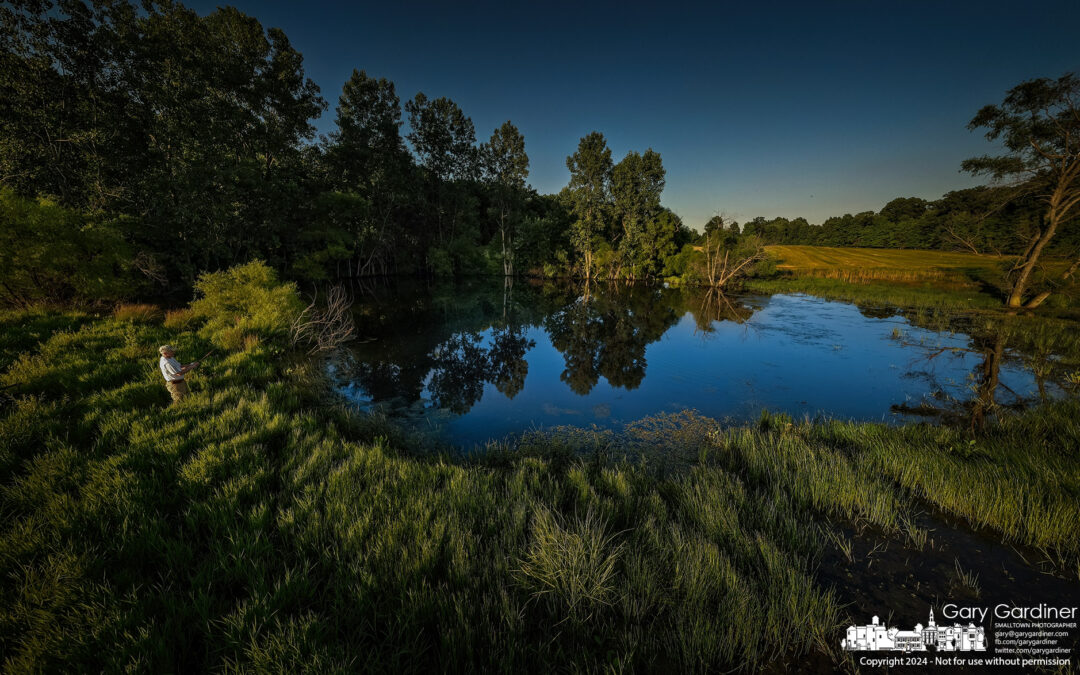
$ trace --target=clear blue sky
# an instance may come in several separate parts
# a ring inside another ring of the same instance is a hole
[[[945,192],[981,183],[957,170],[962,159],[992,149],[978,132],[968,132],[965,125],[982,105],[1000,102],[1006,90],[1023,80],[1080,70],[1080,1],[828,0],[746,3],[612,3],[300,2],[293,0],[239,0],[231,4],[286,33],[305,58],[305,71],[320,87],[331,108],[315,123],[321,134],[331,130],[339,91],[354,67],[394,81],[403,102],[417,92],[454,99],[473,120],[481,141],[508,118],[524,133],[531,164],[530,183],[541,192],[556,192],[569,180],[565,160],[586,133],[597,129],[606,136],[616,161],[632,149],[660,151],[668,174],[663,202],[698,230],[717,209],[743,222],[755,216],[804,216],[816,224],[831,215],[879,209],[894,196],[940,197]],[[189,0],[186,4],[205,14],[221,3]]]

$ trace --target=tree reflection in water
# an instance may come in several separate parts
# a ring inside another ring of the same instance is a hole
[[[505,326],[492,329],[488,346],[484,344],[484,336],[476,332],[464,332],[453,334],[434,351],[434,362],[428,387],[433,404],[456,414],[465,414],[481,399],[485,384],[493,383],[498,391],[511,399],[522,390],[529,367],[524,354],[536,344],[526,337],[521,326]]]
[[[681,316],[673,302],[675,293],[667,289],[654,287],[614,285],[602,293],[584,293],[553,313],[543,323],[553,345],[564,357],[566,367],[559,377],[577,394],[586,396],[603,376],[612,386],[631,390],[637,388],[644,378],[646,370],[646,347],[661,337]]]
[[[560,378],[576,395],[588,395],[603,376],[611,386],[631,390],[639,387],[647,371],[646,349],[690,311],[700,329],[710,331],[715,321],[745,322],[754,311],[715,291],[703,293],[639,285],[575,286],[507,284],[501,289],[429,289],[408,303],[397,302],[398,293],[373,294],[362,303],[357,323],[377,340],[363,347],[364,357],[337,365],[338,376],[363,392],[371,402],[394,402],[398,408],[428,404],[459,415],[468,412],[483,396],[486,383],[511,400],[523,390],[529,367],[526,353],[536,345],[528,331],[542,327],[565,362]]]
[[[701,333],[708,334],[716,331],[716,324],[726,321],[743,324],[753,315],[753,309],[727,296],[717,288],[710,287],[701,294],[701,299],[696,310],[689,310],[695,322],[695,330]]]
[[[773,299],[749,300],[752,306],[714,291],[615,284],[580,286],[522,282],[377,290],[356,304],[359,333],[375,340],[355,347],[356,359],[334,365],[343,392],[364,405],[386,406],[395,416],[424,417],[434,409],[461,416],[475,408],[484,395],[517,400],[513,413],[527,425],[552,400],[552,408],[574,409],[563,396],[596,396],[592,419],[608,418],[613,394],[598,386],[602,378],[614,389],[664,392],[652,405],[659,411],[670,405],[709,405],[703,397],[715,396],[729,410],[740,410],[762,393],[789,407],[806,403],[786,393],[794,388],[844,382],[845,372],[822,370],[864,363],[869,370],[902,356],[872,343],[886,321],[914,337],[902,354],[917,353],[926,364],[959,358],[940,370],[933,367],[875,381],[867,373],[850,373],[854,385],[872,393],[876,387],[900,387],[901,377],[926,379],[916,405],[895,404],[886,396],[877,411],[891,407],[898,420],[918,414],[978,428],[1000,410],[1063,394],[1069,376],[1080,382],[1080,337],[1069,322],[1030,318],[901,311],[894,308],[858,308],[866,323],[833,324],[846,310],[823,301],[789,301],[796,323],[789,326],[777,316]],[[655,353],[669,365],[656,374],[656,388],[643,385],[651,346],[688,314],[694,331],[730,345],[731,333],[722,326],[747,325],[756,310],[774,308],[759,331],[760,339],[740,343],[740,360],[729,368],[719,366],[732,353],[703,353],[700,371],[689,356],[673,351],[669,344]],[[857,330],[857,349],[822,353],[819,336],[847,330]],[[531,368],[552,369],[536,378],[536,400],[522,394]],[[794,363],[804,364],[809,353],[822,361],[801,370],[783,370],[776,363]],[[840,416],[847,400],[827,395],[817,400],[839,403]],[[820,321],[805,311],[808,307],[826,310]],[[669,383],[674,380],[688,383],[685,396]],[[530,354],[538,341],[551,345]]]
[[[944,315],[929,317],[917,315],[907,316],[910,323],[941,332],[963,330],[969,337],[969,346],[947,346],[907,345],[923,348],[925,361],[931,361],[944,354],[976,354],[979,359],[971,374],[971,397],[963,399],[942,398],[937,404],[923,403],[916,407],[899,404],[892,407],[895,412],[936,417],[955,423],[966,423],[973,433],[980,431],[988,420],[1004,408],[1020,409],[1034,402],[1015,391],[1001,381],[1000,373],[1003,366],[1010,362],[1022,365],[1032,376],[1037,387],[1039,400],[1045,402],[1050,398],[1049,387],[1055,387],[1063,392],[1069,369],[1075,369],[1080,361],[1080,340],[1069,323],[1051,320],[1030,321],[1022,317],[1007,316],[974,321],[962,316],[958,319]]]

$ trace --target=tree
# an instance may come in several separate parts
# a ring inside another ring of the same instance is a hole
[[[499,230],[504,276],[513,276],[514,226],[524,197],[529,168],[529,159],[525,151],[524,137],[509,120],[494,131],[489,141],[481,148],[485,178],[491,190]]]
[[[567,192],[575,220],[571,227],[571,240],[574,247],[582,257],[587,280],[592,278],[594,251],[608,219],[610,208],[611,177],[612,167],[611,153],[602,134],[595,131],[580,139],[577,152],[567,158],[567,166],[571,174]]]
[[[418,93],[413,100],[405,102],[405,109],[409,116],[410,132],[407,137],[418,157],[420,166],[426,171],[434,189],[434,203],[439,243],[445,245],[447,237],[453,239],[459,214],[465,198],[459,189],[454,191],[452,183],[474,181],[478,176],[478,155],[474,124],[454,101],[444,97],[430,100],[422,93]],[[445,211],[452,208],[448,233],[445,223]]]
[[[665,185],[665,173],[660,154],[649,148],[643,155],[632,151],[611,171],[611,191],[615,218],[621,227],[621,240],[619,246],[621,262],[630,267],[629,278],[636,278],[640,272],[649,275],[655,271],[657,255],[662,243],[655,239],[659,231],[655,221],[660,212],[660,197]]]
[[[988,105],[981,109],[968,125],[968,129],[987,128],[986,137],[991,140],[1001,140],[1007,152],[996,156],[986,155],[965,160],[961,169],[974,174],[987,174],[997,181],[1010,179],[1021,186],[1020,192],[1034,195],[1046,206],[1043,221],[1032,233],[1023,252],[1010,272],[1011,289],[1007,302],[1008,307],[1036,308],[1052,293],[1045,289],[1024,302],[1027,291],[1041,254],[1061,226],[1080,211],[1080,132],[1080,79],[1070,72],[1055,80],[1042,78],[1026,81],[1010,89],[1001,105]],[[1067,279],[1080,265],[1079,258],[1066,274]]]
[[[323,214],[350,221],[345,229],[353,238],[347,247],[356,264],[350,270],[357,276],[387,270],[389,258],[395,249],[394,216],[403,198],[410,165],[399,131],[401,124],[401,107],[393,83],[383,78],[369,77],[364,71],[355,69],[343,88],[337,109],[337,130],[331,134],[326,148],[325,159],[330,175],[329,183],[332,188],[364,197],[365,208]],[[355,200],[342,199],[334,200],[322,199],[321,204],[345,203],[351,205]]]
[[[880,213],[889,223],[898,223],[908,220],[914,220],[919,218],[924,215],[929,207],[929,203],[925,200],[915,197],[909,198],[898,198],[894,199],[888,203],[881,209]]]
[[[710,287],[723,289],[729,282],[748,275],[756,264],[765,260],[767,256],[763,242],[758,234],[749,234],[736,238],[729,233],[720,230],[706,236],[703,242],[704,262],[704,279]]]
[[[376,79],[367,75],[365,71],[355,69],[343,88],[336,111],[337,132],[331,133],[327,152],[330,162],[340,175],[336,176],[342,187],[363,190],[379,178],[379,172],[404,150],[399,132],[401,117],[400,102],[393,83],[384,78]]]
[[[28,306],[38,302],[105,301],[123,297],[131,288],[130,277],[125,273],[131,264],[130,254],[115,223],[106,222],[63,207],[44,199],[19,198],[10,188],[0,188],[0,303]]]
[[[257,20],[229,7],[202,16],[178,3],[113,0],[14,2],[0,7],[0,141],[0,182],[24,195],[53,195],[65,207],[109,215],[126,214],[126,236],[141,258],[159,257],[169,276],[193,281],[199,270],[223,267],[240,259],[287,254],[283,241],[294,229],[296,204],[301,203],[302,144],[314,135],[310,121],[325,107],[315,84],[303,75],[302,58],[279,29],[265,30]]]

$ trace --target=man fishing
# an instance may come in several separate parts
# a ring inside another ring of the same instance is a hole
[[[164,345],[158,348],[161,355],[159,366],[165,379],[166,385],[172,398],[173,404],[177,403],[187,395],[189,390],[184,375],[200,366],[199,360],[182,366],[175,358],[175,349],[170,345]]]

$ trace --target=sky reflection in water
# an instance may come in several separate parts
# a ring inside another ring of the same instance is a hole
[[[646,416],[689,409],[735,423],[756,419],[764,408],[801,418],[818,416],[896,422],[912,419],[911,410],[961,408],[975,399],[989,363],[997,374],[998,404],[1037,398],[1041,394],[1028,356],[1008,348],[1001,335],[972,336],[962,332],[924,328],[892,310],[866,310],[851,304],[798,295],[727,298],[699,291],[641,287],[592,287],[587,296],[578,288],[517,284],[510,290],[496,284],[434,289],[399,287],[357,297],[357,321],[361,335],[375,339],[352,347],[348,358],[334,361],[329,367],[340,392],[363,409],[377,409],[465,446],[525,430],[560,425],[616,427]],[[1057,395],[1062,390],[1044,377],[1044,395]],[[996,345],[1003,358],[988,363]]]

